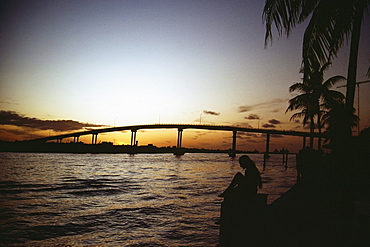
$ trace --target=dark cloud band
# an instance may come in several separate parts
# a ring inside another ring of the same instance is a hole
[[[43,120],[35,118],[30,118],[13,111],[0,111],[0,125],[9,125],[21,127],[25,127],[37,129],[42,130],[52,130],[57,132],[70,131],[79,130],[84,128],[95,127],[101,127],[105,125],[99,125],[86,123],[82,123],[77,121],[71,120]]]

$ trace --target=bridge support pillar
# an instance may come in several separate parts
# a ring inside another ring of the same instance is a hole
[[[136,144],[136,137],[137,131],[135,130],[131,130],[131,144],[130,142],[131,146],[137,145]]]
[[[96,134],[92,134],[92,143],[93,145],[97,144],[97,138],[98,140],[97,136],[98,138],[98,133],[94,133]]]
[[[78,143],[79,141],[79,136],[74,136],[74,143]]]
[[[178,133],[177,144],[177,146],[175,147],[180,148],[182,147],[182,139],[183,129],[178,129]]]
[[[264,156],[263,169],[265,169],[266,165],[266,161],[269,156],[269,151],[270,137],[270,133],[266,133],[266,147]]]

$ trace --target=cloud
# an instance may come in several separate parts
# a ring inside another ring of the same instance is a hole
[[[281,124],[281,122],[280,121],[275,119],[272,119],[268,121],[271,125],[272,124],[276,125],[277,124]]]
[[[239,127],[248,128],[253,128],[249,123],[245,122],[235,122],[231,123],[231,125]]]
[[[276,108],[276,104],[285,103],[289,102],[288,101],[288,99],[275,99],[273,100],[272,100],[264,102],[258,104],[242,106],[239,107],[239,113],[248,112],[257,109],[266,108],[270,108],[274,107],[275,110]]]
[[[35,118],[30,118],[13,111],[0,111],[0,125],[8,125],[20,127],[25,127],[37,129],[42,130],[52,130],[56,132],[71,131],[80,130],[85,128],[94,127],[101,127],[105,125],[99,125],[86,123],[82,123],[77,121],[71,120],[43,120]]]
[[[46,136],[40,133],[43,130],[35,131],[30,131],[29,129],[22,127],[7,125],[0,125],[0,140],[5,141],[9,141],[24,140],[28,139],[41,138]]]
[[[236,138],[237,137],[239,139],[250,139],[250,137],[240,134],[237,134]]]
[[[28,135],[29,133],[23,129],[0,129],[0,134],[3,136],[7,134],[17,135],[19,136],[24,135]]]
[[[245,117],[245,119],[252,120],[256,120],[257,118],[257,120],[261,118],[256,114],[250,114],[249,116]]]
[[[263,128],[276,128],[276,124],[281,124],[281,121],[280,121],[276,119],[270,119],[268,122],[268,123],[262,125]]]
[[[13,105],[18,105],[18,103],[14,103],[9,101],[0,100],[0,104],[4,104]]]
[[[203,110],[203,112],[204,114],[217,116],[221,114],[220,113],[212,111]]]
[[[202,114],[208,115],[219,116],[220,114],[220,113],[213,111],[203,110]],[[196,119],[192,122],[197,122],[201,124],[202,120],[202,116],[199,116],[201,117]],[[208,124],[212,124],[208,121],[207,120]]]
[[[262,127],[265,128],[275,128],[276,126],[272,124],[263,124]]]
[[[196,134],[195,135],[193,138],[193,140],[199,139],[198,138],[206,135],[210,133],[199,131],[195,131]]]
[[[246,133],[246,135],[251,137],[258,138],[261,136],[259,134],[251,133]]]
[[[285,136],[284,135],[276,134],[272,134],[271,137],[276,138],[285,138]]]
[[[238,135],[243,136],[245,136],[249,138],[253,137],[254,138],[259,138],[259,134],[246,132],[238,132]]]
[[[305,125],[301,127],[305,130],[309,130],[311,127],[311,125],[309,121],[306,125]],[[315,130],[318,129],[318,125],[316,122],[314,125]]]

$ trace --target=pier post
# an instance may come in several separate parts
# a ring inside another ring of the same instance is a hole
[[[229,155],[234,158],[236,157],[236,145],[237,135],[237,131],[235,130],[233,130],[233,136],[232,149]]]
[[[131,130],[131,146],[136,145],[136,136],[137,130]]]
[[[266,161],[269,155],[269,149],[270,137],[270,133],[266,133],[266,147],[264,156],[263,169],[265,169],[266,165]]]
[[[287,169],[288,159],[289,152],[288,154],[288,152],[284,152],[283,155],[283,164],[285,169]]]
[[[289,153],[290,152],[286,153],[285,167],[287,170],[288,166],[288,157]]]
[[[182,146],[182,139],[183,129],[178,129],[178,133],[177,144],[177,148],[181,148]]]
[[[270,137],[270,133],[267,133],[266,140],[266,149],[265,153],[268,154],[269,153],[269,149]]]

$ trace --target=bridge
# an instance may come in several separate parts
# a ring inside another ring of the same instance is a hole
[[[235,126],[212,125],[190,124],[150,124],[146,125],[138,125],[115,127],[97,129],[66,134],[51,136],[47,137],[28,140],[28,142],[39,142],[44,143],[51,140],[55,140],[59,143],[61,143],[63,139],[73,137],[73,142],[79,142],[79,137],[86,135],[92,135],[92,144],[97,144],[98,134],[103,133],[124,131],[131,130],[131,140],[130,145],[135,147],[136,141],[137,131],[141,129],[178,129],[177,142],[176,148],[182,148],[182,137],[184,129],[193,129],[225,131],[229,131],[232,132],[232,141],[231,153],[235,154],[236,150],[236,141],[238,132],[259,133],[266,134],[266,148],[265,153],[269,153],[270,136],[275,134],[276,135],[285,135],[303,137],[303,147],[304,149],[307,137],[310,137],[310,133],[306,132],[292,131],[279,130],[271,129],[263,129],[247,128]],[[314,133],[313,136],[319,138],[326,137],[322,134]]]

